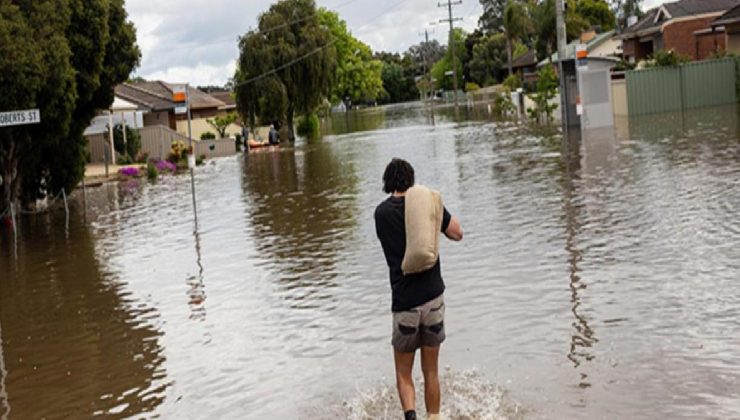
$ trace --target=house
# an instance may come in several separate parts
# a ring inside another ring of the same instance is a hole
[[[522,81],[524,85],[533,85],[536,81],[537,62],[536,53],[534,50],[530,50],[514,59],[512,63],[512,68],[514,73],[521,73]]]
[[[723,33],[712,28],[711,23],[731,8],[737,6],[740,0],[680,0],[664,4],[648,11],[646,15],[635,24],[627,28],[621,36],[623,44],[623,51],[626,60],[632,63],[636,63],[647,58],[657,51],[671,49],[680,54],[686,55],[695,60],[701,60],[720,50],[725,50],[725,38]]]
[[[175,114],[176,105],[173,99],[173,90],[176,85],[160,81],[142,81],[144,82],[124,83],[116,86],[115,93],[117,97],[134,104],[144,111],[143,120],[143,126],[163,125],[182,134],[188,134],[187,114]],[[191,113],[191,129],[193,138],[200,138],[201,134],[209,131],[215,134],[215,129],[208,124],[207,120],[215,117],[224,115],[235,110],[236,106],[234,102],[230,103],[225,102],[194,87],[188,87],[188,91]],[[233,135],[240,132],[240,128],[233,123],[227,130],[227,134]]]
[[[711,23],[712,30],[724,32],[724,39],[725,51],[736,55],[740,55],[740,2],[736,6],[730,9]]]
[[[210,92],[209,90],[208,94],[212,97],[226,104],[219,109],[221,110],[231,112],[236,112],[236,102],[232,92],[226,91],[216,91]]]
[[[574,60],[576,55],[576,49],[579,44],[585,44],[588,52],[589,59],[596,58],[617,62],[622,53],[621,41],[613,30],[598,34],[594,30],[590,30],[583,33],[578,39],[573,41],[566,45],[566,55],[565,60]],[[539,62],[536,67],[541,68],[546,64],[558,62],[559,56],[556,51],[549,58]]]

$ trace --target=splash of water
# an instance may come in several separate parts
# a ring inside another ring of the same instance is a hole
[[[525,413],[520,406],[509,398],[506,391],[500,387],[487,381],[478,371],[472,370],[456,372],[447,368],[440,377],[440,384],[442,396],[442,404],[441,417],[446,420],[468,420],[473,419],[490,420],[522,419]],[[397,394],[395,385],[385,382],[368,391],[359,391],[359,395],[343,404],[342,410],[345,414],[340,417],[354,420],[379,419],[397,419],[401,417],[400,403]],[[416,390],[417,411],[421,419],[426,417],[423,400],[423,378],[415,378]]]

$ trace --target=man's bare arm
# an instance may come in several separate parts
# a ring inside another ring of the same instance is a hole
[[[454,241],[461,241],[463,238],[463,231],[459,221],[456,217],[453,216],[450,221],[448,227],[444,233],[447,238]]]

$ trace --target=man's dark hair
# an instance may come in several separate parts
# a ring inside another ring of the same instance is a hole
[[[404,192],[414,185],[414,168],[406,161],[399,158],[393,158],[386,168],[383,175],[383,191],[390,194],[395,191]]]

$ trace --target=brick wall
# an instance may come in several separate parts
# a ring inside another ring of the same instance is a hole
[[[628,39],[623,41],[623,54],[628,61],[632,57],[634,57],[634,61],[635,63],[645,59],[653,53],[652,44],[647,42],[641,43],[636,39]]]
[[[708,33],[698,34],[695,36],[696,54],[697,52],[696,59],[701,60],[706,59],[716,52],[725,50],[725,36],[724,32],[716,32],[714,33]]]
[[[672,49],[681,54],[687,55],[694,60],[698,59],[697,54],[697,47],[694,32],[700,30],[709,28],[709,23],[716,18],[716,16],[670,23],[664,28],[663,34],[664,49]]]

